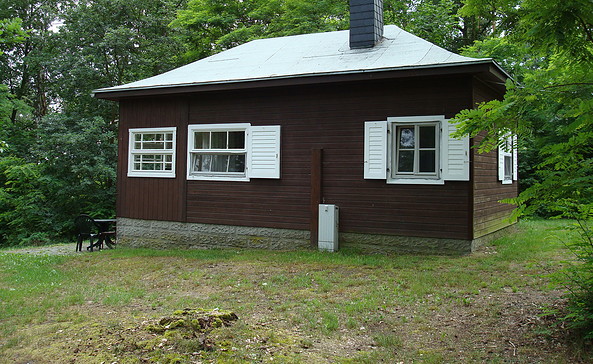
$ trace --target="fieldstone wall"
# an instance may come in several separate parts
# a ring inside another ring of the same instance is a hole
[[[425,254],[452,255],[460,255],[472,253],[472,241],[468,240],[432,238],[427,238],[370,234],[348,233],[340,233],[340,239],[339,244],[340,248],[349,248],[365,252],[376,253],[402,253]]]
[[[281,250],[292,249],[304,249],[309,248],[310,235],[308,231],[298,230],[264,228],[178,222],[117,218],[117,236],[118,244],[135,247],[146,247],[162,249],[169,248],[256,248]]]
[[[161,221],[117,218],[117,234],[118,244],[134,247],[167,248],[184,248],[188,249],[203,248],[248,248],[284,250],[310,249],[310,231],[299,230],[264,228]],[[473,240],[428,238],[354,233],[340,233],[339,249],[346,248],[360,251],[366,253],[403,253],[424,254],[457,255],[470,254],[482,245],[506,234],[515,227],[512,226]]]
[[[472,251],[474,251],[480,247],[492,241],[515,232],[518,230],[516,222],[515,222],[510,225],[485,235],[475,238],[472,242]]]

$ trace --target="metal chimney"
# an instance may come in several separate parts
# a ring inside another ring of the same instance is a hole
[[[350,49],[370,48],[376,45],[381,39],[383,35],[383,0],[350,0]]]

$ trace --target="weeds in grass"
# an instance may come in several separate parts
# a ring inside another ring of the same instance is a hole
[[[374,336],[373,339],[377,346],[383,347],[392,350],[401,348],[403,345],[403,341],[399,336],[394,333],[381,333]]]
[[[539,222],[528,222],[521,228],[527,231],[512,238],[504,238],[495,243],[496,253],[462,257],[362,255],[347,251],[332,254],[309,251],[285,252],[218,250],[160,250],[120,248],[98,254],[69,257],[41,257],[0,254],[0,335],[7,339],[0,343],[0,362],[26,350],[30,359],[61,354],[64,361],[91,357],[92,346],[78,346],[78,354],[72,353],[71,343],[89,339],[90,335],[103,335],[106,341],[117,332],[135,335],[128,329],[165,312],[184,308],[203,307],[230,309],[237,313],[239,320],[233,327],[216,329],[212,332],[217,350],[190,357],[195,361],[244,362],[264,361],[273,358],[277,362],[336,362],[365,363],[411,361],[438,362],[461,362],[464,358],[456,351],[450,351],[447,342],[452,342],[472,353],[476,333],[465,332],[467,327],[483,325],[496,322],[507,309],[502,303],[484,299],[485,294],[503,300],[513,293],[539,289],[542,281],[533,275],[540,272],[540,262],[556,259],[560,251],[557,243],[543,240]],[[41,324],[49,321],[64,324],[64,334],[42,343],[24,328],[31,322]],[[190,337],[177,342],[178,354],[161,360],[188,360],[197,343]],[[125,361],[126,350],[114,347],[101,355],[101,362]],[[541,348],[525,343],[523,349],[540,358]],[[481,326],[482,335],[498,335]],[[548,353],[545,361],[554,361],[556,354]],[[429,350],[423,346],[426,341],[434,344]],[[24,348],[18,348],[17,341],[23,342]],[[456,319],[464,324],[458,327]]]

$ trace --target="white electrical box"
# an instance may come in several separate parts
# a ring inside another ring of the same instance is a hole
[[[331,204],[319,204],[319,216],[318,239],[318,247],[320,251],[329,251],[334,252],[338,250],[338,237],[339,215],[339,207]]]

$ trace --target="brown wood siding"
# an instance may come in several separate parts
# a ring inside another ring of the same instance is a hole
[[[510,224],[509,218],[514,207],[514,205],[500,203],[501,200],[509,198],[516,197],[518,192],[518,182],[515,180],[513,184],[503,185],[498,179],[498,154],[496,150],[491,152],[480,154],[476,152],[473,153],[474,183],[473,209],[474,221],[474,239],[495,231]],[[477,81],[474,81],[474,104],[498,98],[502,96],[487,85]],[[481,137],[477,137],[473,142],[474,146],[478,143]]]
[[[161,98],[121,100],[120,107],[119,146],[118,180],[117,216],[140,219],[155,220],[184,221],[185,217],[185,161],[187,130],[187,101],[181,97]],[[176,178],[161,178],[127,177],[129,132],[130,128],[172,127],[177,126],[177,149]]]
[[[384,120],[390,116],[441,115],[451,117],[460,110],[472,106],[471,76],[448,76],[439,78],[422,78],[374,81],[267,89],[217,92],[195,94],[189,101],[189,124],[234,123],[250,123],[254,125],[281,125],[281,180],[253,179],[249,182],[187,181],[187,222],[298,229],[308,230],[310,221],[311,164],[311,149],[323,148],[322,187],[324,203],[337,204],[340,208],[340,230],[346,232],[375,233],[427,237],[471,239],[471,218],[472,208],[469,182],[448,182],[442,186],[412,185],[389,185],[384,181],[363,179],[363,138],[365,121]],[[178,163],[178,177],[185,168],[180,168]],[[184,160],[184,151],[177,159]],[[179,138],[180,144],[184,144],[184,138]]]

